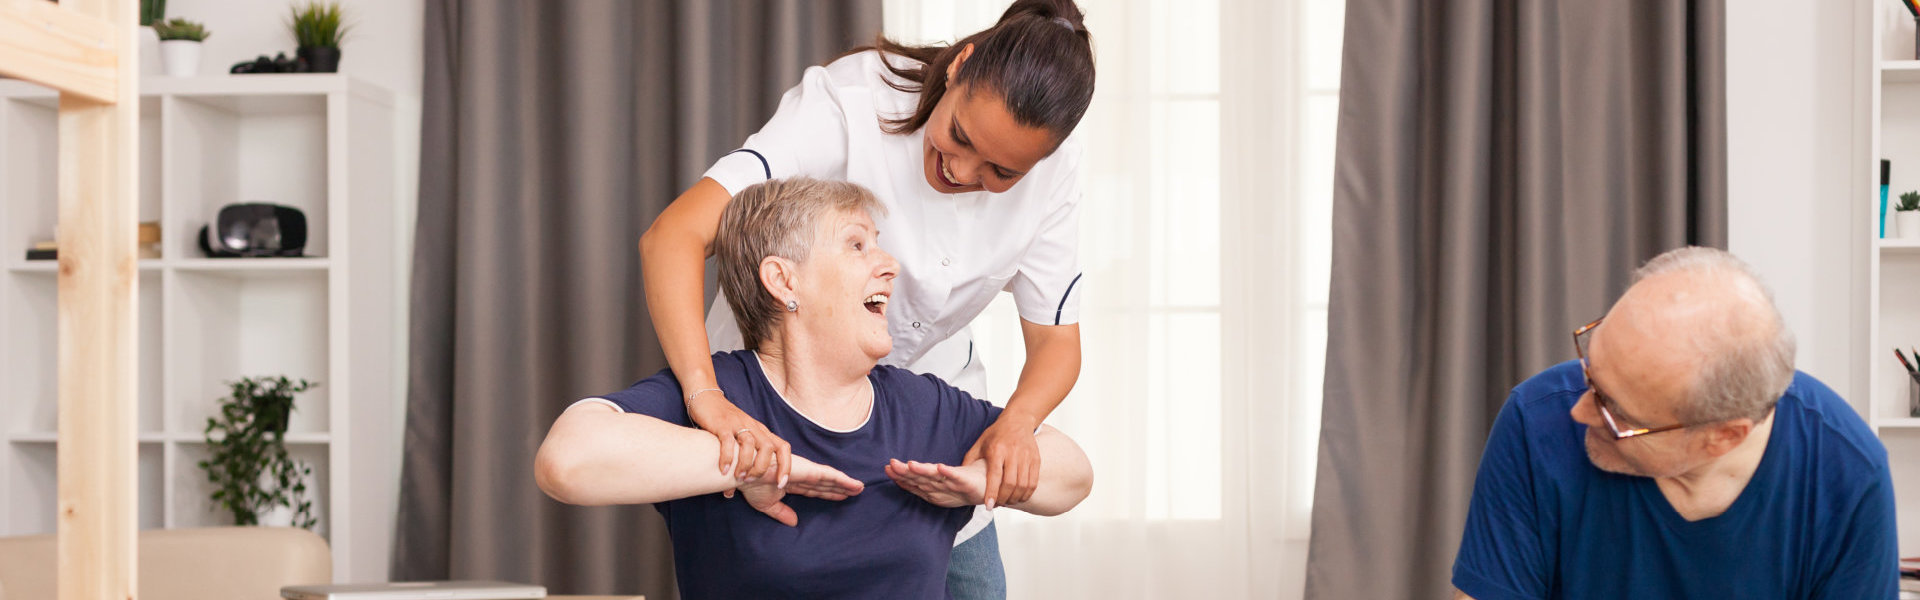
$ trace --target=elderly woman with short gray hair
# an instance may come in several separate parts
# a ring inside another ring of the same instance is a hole
[[[1001,410],[930,376],[876,364],[892,350],[885,312],[899,264],[879,246],[873,215],[886,209],[859,184],[802,179],[768,181],[745,189],[726,206],[715,242],[722,284],[748,349],[714,354],[717,390],[684,390],[667,369],[618,392],[577,402],[558,418],[536,456],[536,479],[542,490],[562,502],[587,505],[653,503],[669,523],[681,593],[689,599],[762,597],[905,598],[943,597],[952,539],[986,495],[983,463],[958,464]],[[737,479],[711,468],[721,454],[716,437],[692,427],[682,398],[717,391],[791,445],[790,477],[784,481]],[[1070,510],[1090,492],[1092,473],[1084,453],[1064,435],[1044,425],[1035,437],[1043,455],[1039,484],[1030,500],[1009,507],[1046,516]]]

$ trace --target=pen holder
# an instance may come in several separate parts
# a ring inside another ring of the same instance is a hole
[[[1920,380],[1916,380],[1908,377],[1910,416],[1920,418]]]

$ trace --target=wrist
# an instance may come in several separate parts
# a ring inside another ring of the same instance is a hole
[[[694,404],[697,400],[703,397],[725,397],[725,392],[717,387],[707,387],[695,389],[683,396],[683,400],[686,404],[690,405]]]
[[[1005,426],[1018,427],[1026,431],[1032,431],[1038,428],[1044,417],[1013,408],[1007,408],[1001,412],[994,425],[999,426]]]

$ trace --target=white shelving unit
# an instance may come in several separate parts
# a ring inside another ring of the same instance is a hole
[[[396,472],[398,425],[392,417],[394,297],[392,95],[348,76],[304,74],[152,78],[142,80],[139,220],[162,223],[161,258],[139,260],[139,526],[144,529],[225,525],[231,518],[208,501],[211,489],[197,462],[208,455],[202,432],[230,381],[245,376],[284,375],[318,381],[322,386],[298,396],[287,439],[292,455],[312,465],[316,530],[330,540],[336,581],[384,580],[390,551]],[[55,531],[56,389],[55,353],[56,263],[23,260],[30,243],[53,238],[55,215],[56,95],[49,90],[14,80],[0,80],[0,341],[0,507],[0,536],[51,533]],[[305,258],[207,259],[197,247],[197,232],[226,204],[253,200],[299,207],[310,223]]]
[[[1897,498],[1900,556],[1920,555],[1920,416],[1909,408],[1909,377],[1892,354],[1892,348],[1920,348],[1920,239],[1900,239],[1891,222],[1887,224],[1887,238],[1880,240],[1880,209],[1873,207],[1867,232],[1868,288],[1868,420],[1888,449]],[[1862,0],[1872,18],[1871,121],[1870,185],[1865,188],[1878,192],[1880,184],[1879,158],[1892,161],[1888,204],[1895,203],[1901,191],[1920,190],[1920,60],[1915,60],[1915,21],[1897,2]],[[1888,206],[1888,221],[1892,221],[1892,207]]]

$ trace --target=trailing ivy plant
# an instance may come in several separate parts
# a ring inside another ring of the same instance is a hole
[[[214,503],[232,514],[236,525],[258,525],[260,514],[280,506],[293,509],[293,526],[311,529],[316,523],[305,480],[313,472],[309,464],[291,458],[283,440],[296,394],[312,389],[318,383],[278,376],[242,379],[228,382],[232,394],[222,399],[217,417],[209,417],[203,436],[211,451],[209,459],[198,462],[216,488],[210,497]]]

